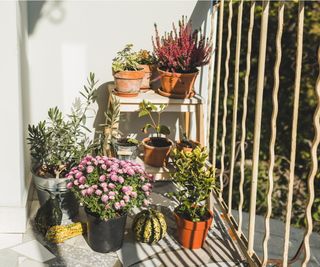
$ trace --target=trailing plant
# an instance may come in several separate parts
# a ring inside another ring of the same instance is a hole
[[[152,38],[154,52],[159,68],[165,71],[184,73],[196,72],[197,68],[208,64],[210,60],[212,48],[205,36],[198,30],[192,30],[192,24],[185,22],[185,18],[184,15],[179,22],[178,31],[173,23],[173,30],[169,33],[165,33],[164,36],[160,37],[158,31],[156,23],[155,26],[155,38]]]
[[[192,152],[185,152],[174,149],[171,156],[176,171],[171,175],[174,183],[177,185],[178,191],[169,193],[169,196],[178,202],[178,205],[175,212],[184,218],[196,222],[206,220],[208,217],[208,211],[204,202],[207,200],[211,192],[215,187],[215,180],[213,168],[207,166],[208,154],[205,148],[196,147]]]
[[[104,156],[99,156],[93,157],[88,155],[82,159],[79,165],[71,169],[67,176],[70,180],[67,186],[83,204],[87,210],[104,220],[118,217],[124,215],[136,207],[148,206],[150,203],[149,198],[152,188],[153,176],[146,173],[142,166],[137,163],[111,158]]]
[[[142,132],[147,133],[150,128],[154,129],[158,138],[161,134],[165,135],[169,135],[170,133],[170,129],[165,125],[160,124],[161,120],[160,122],[162,112],[166,109],[167,105],[163,104],[161,104],[158,109],[154,104],[148,101],[144,100],[139,104],[139,117],[148,116],[150,117],[151,123],[147,123],[142,129]],[[156,112],[157,114],[157,119],[156,119],[152,116],[152,112]]]
[[[28,136],[27,140],[30,147],[30,151],[34,164],[34,170],[37,175],[43,177],[64,177],[65,171],[82,158],[82,157],[96,148],[97,144],[89,140],[87,133],[92,132],[86,126],[87,113],[91,104],[95,102],[96,97],[95,95],[97,80],[96,82],[94,73],[90,73],[88,80],[88,86],[84,86],[84,90],[80,94],[85,99],[83,104],[78,98],[74,103],[70,114],[65,117],[58,107],[50,108],[48,112],[48,120],[41,121],[36,125],[28,125]]]
[[[138,53],[137,51],[138,62],[139,64],[146,65],[151,65],[155,63],[155,59],[154,55],[152,55],[150,51],[141,49]]]
[[[139,66],[138,55],[136,52],[132,51],[133,44],[127,44],[124,49],[118,52],[116,57],[113,60],[112,65],[112,69],[114,73],[116,73],[122,71],[136,71],[141,69]]]

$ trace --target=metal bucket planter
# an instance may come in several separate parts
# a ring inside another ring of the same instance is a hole
[[[46,190],[51,192],[57,196],[59,196],[61,209],[63,213],[67,214],[71,218],[75,217],[78,213],[79,205],[73,193],[68,190],[66,186],[68,181],[68,178],[58,178],[60,179],[52,178],[46,178],[40,177],[32,173],[33,177],[34,184],[36,188],[39,201],[41,206],[49,199],[50,195]]]

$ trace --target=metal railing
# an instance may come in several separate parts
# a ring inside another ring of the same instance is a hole
[[[213,167],[216,168],[219,154],[219,168],[217,172],[220,183],[219,191],[215,192],[215,196],[225,216],[232,228],[248,261],[251,266],[266,266],[270,263],[286,266],[292,262],[289,258],[289,248],[293,191],[293,186],[295,175],[299,105],[303,46],[304,2],[299,0],[297,19],[297,33],[295,63],[295,76],[293,98],[293,108],[291,136],[290,165],[286,211],[285,229],[282,259],[274,260],[269,259],[268,252],[268,245],[270,237],[270,219],[272,212],[272,197],[274,178],[275,152],[275,146],[277,135],[277,125],[279,105],[278,101],[280,73],[280,66],[282,58],[282,37],[284,22],[285,1],[279,1],[277,16],[278,22],[275,43],[275,61],[273,69],[272,112],[270,126],[268,180],[268,189],[266,194],[267,206],[265,217],[265,235],[263,241],[263,255],[262,260],[257,256],[254,249],[257,192],[262,113],[267,47],[269,11],[270,1],[250,1],[250,13],[245,16],[250,16],[247,30],[246,43],[246,65],[243,85],[239,83],[239,74],[241,43],[244,0],[234,2],[221,0],[213,9],[212,16],[218,16],[216,59],[216,71],[214,75],[215,84],[214,93],[208,95],[214,95],[214,101],[210,107],[214,114],[213,118],[212,161]],[[259,42],[259,49],[257,79],[255,95],[255,103],[253,141],[251,184],[248,230],[248,238],[243,232],[243,212],[244,194],[243,189],[245,178],[245,162],[246,126],[249,90],[249,81],[251,66],[251,59],[252,42]],[[317,99],[317,107],[313,117],[314,137],[311,149],[311,166],[307,181],[308,187],[308,200],[305,215],[307,224],[303,240],[299,250],[304,250],[304,257],[302,261],[302,266],[306,266],[310,259],[310,246],[309,241],[313,225],[311,210],[315,197],[314,180],[318,170],[317,150],[320,142],[320,71],[315,87]],[[238,221],[234,218],[232,205],[234,176],[234,172],[236,161],[236,147],[238,141],[240,145],[240,170],[238,214]],[[233,13],[233,9],[237,9],[237,21],[235,46],[233,93],[229,90],[231,46]],[[224,189],[224,177],[226,170],[226,137],[231,133],[231,149],[229,167],[229,179],[227,197],[226,202],[223,197]],[[256,4],[261,6],[260,40],[253,40],[253,34]],[[227,101],[231,92],[233,102],[232,109],[231,132],[227,131],[227,120],[228,108]],[[242,113],[241,122],[238,126],[238,103],[242,100]],[[222,127],[220,143],[221,151],[218,151],[218,130]],[[241,129],[241,139],[237,140],[237,129]],[[223,28],[227,29],[227,39],[223,37]],[[320,69],[320,47],[318,53],[318,64]],[[243,90],[241,99],[239,99],[239,90]],[[221,119],[219,123],[219,110],[222,110]],[[228,19],[224,20],[224,13],[228,13]],[[212,83],[210,81],[208,91],[212,90]],[[221,58],[223,49],[225,49],[225,57]]]

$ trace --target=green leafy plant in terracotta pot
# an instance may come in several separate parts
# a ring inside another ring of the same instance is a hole
[[[172,178],[177,187],[178,191],[167,194],[178,202],[178,206],[175,208],[174,213],[177,225],[178,239],[183,247],[194,249],[201,248],[204,243],[213,219],[213,213],[207,209],[205,202],[208,198],[215,187],[215,180],[213,168],[207,166],[208,152],[207,154],[206,148],[197,147],[190,152],[181,151],[174,149],[171,156],[176,171],[172,174]]]
[[[116,57],[113,60],[112,64],[112,68],[115,84],[116,90],[115,88],[115,93],[120,96],[129,97],[136,96],[139,92],[142,82],[143,78],[145,74],[141,66],[139,66],[138,57],[137,53],[132,50],[133,44],[127,44],[124,49],[118,52]]]
[[[149,198],[152,188],[153,176],[146,173],[142,166],[134,162],[121,160],[104,156],[94,156],[87,155],[80,161],[79,165],[71,169],[67,176],[69,180],[67,187],[75,194],[77,198],[84,206],[87,217],[87,224],[88,244],[95,251],[103,253],[118,250],[122,246],[127,215],[134,208],[147,207],[150,203]]]
[[[142,84],[140,89],[143,90],[147,90],[151,88],[151,84],[156,75],[155,59],[154,55],[152,55],[150,51],[142,49],[141,50],[137,52],[138,62],[140,67],[144,69],[143,70],[145,74],[143,79]]]
[[[62,201],[62,206],[70,204],[67,200],[68,196],[66,187],[67,181],[65,177],[70,168],[76,164],[83,156],[97,148],[98,144],[89,139],[86,135],[91,132],[86,126],[87,114],[91,105],[96,100],[95,92],[97,82],[93,73],[90,73],[88,80],[88,86],[84,86],[84,90],[80,93],[84,99],[83,103],[78,97],[74,103],[70,114],[66,116],[56,107],[48,109],[48,119],[40,122],[36,125],[28,125],[28,136],[27,141],[30,146],[30,151],[32,159],[32,171],[34,183],[36,187],[40,204],[43,205],[50,197],[49,191],[54,194],[59,196]],[[71,208],[69,212],[73,212]]]
[[[173,23],[173,31],[166,33],[160,37],[156,23],[155,26],[155,37],[153,40],[153,46],[161,82],[161,89],[159,93],[165,96],[176,98],[191,98],[194,94],[194,83],[199,72],[198,68],[203,66],[209,63],[211,56],[212,46],[203,34],[198,30],[192,30],[192,24],[185,22],[185,16],[179,22],[178,30]]]
[[[164,166],[165,162],[169,156],[173,143],[170,139],[166,138],[170,133],[170,129],[165,125],[161,124],[161,114],[167,106],[163,104],[158,107],[148,101],[143,100],[139,105],[139,117],[149,116],[151,122],[146,124],[142,129],[143,132],[147,134],[150,129],[153,129],[156,135],[143,139],[142,143],[144,148],[144,162],[149,165],[156,167],[160,167]],[[157,118],[153,117],[152,113],[157,113]]]

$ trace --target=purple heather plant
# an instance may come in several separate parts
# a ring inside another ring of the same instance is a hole
[[[152,189],[153,176],[146,173],[144,169],[140,164],[129,161],[121,160],[104,156],[98,156],[94,157],[89,155],[84,157],[78,166],[72,168],[66,177],[70,179],[66,187],[71,190],[88,211],[94,214],[104,220],[121,216],[129,212],[132,208],[146,206],[150,204],[149,196]]]
[[[155,39],[152,38],[154,53],[156,57],[156,61],[160,69],[166,71],[182,73],[189,73],[197,71],[197,67],[203,66],[209,63],[211,55],[212,47],[209,42],[199,30],[192,30],[192,26],[191,23],[185,23],[185,17],[183,16],[179,23],[178,31],[173,23],[173,31],[164,35],[165,36],[160,37],[158,31],[156,23],[155,26]]]

